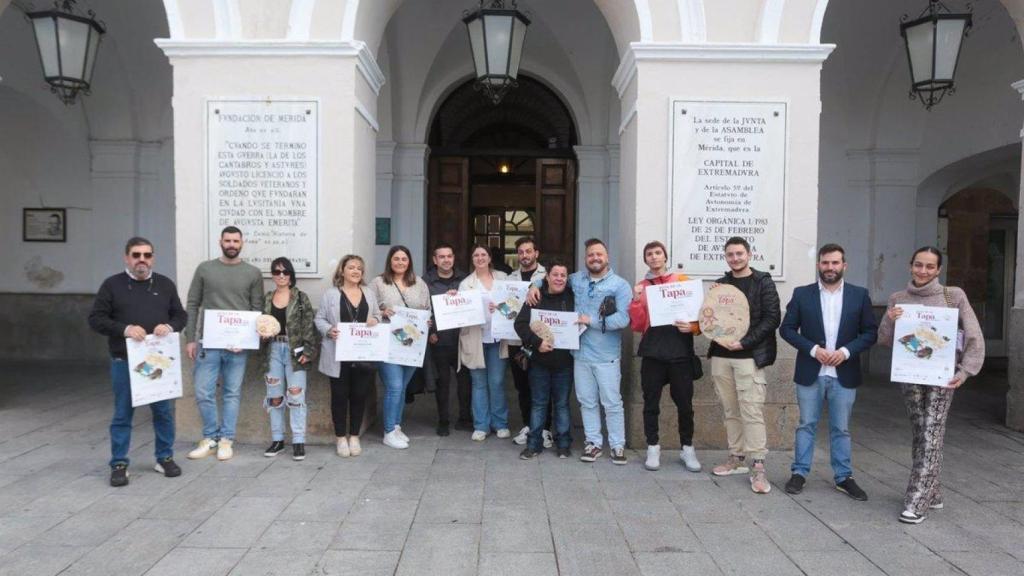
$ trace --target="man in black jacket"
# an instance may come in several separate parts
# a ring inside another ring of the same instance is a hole
[[[151,242],[143,238],[133,237],[127,242],[124,256],[125,270],[106,279],[101,285],[88,319],[90,326],[94,331],[107,336],[111,360],[111,373],[114,401],[114,413],[110,428],[111,450],[111,486],[125,486],[128,482],[128,453],[132,429],[133,409],[127,353],[126,338],[143,341],[148,333],[162,336],[184,329],[188,316],[181,304],[175,284],[167,277],[153,272],[154,250]],[[174,425],[173,400],[164,400],[150,404],[155,436],[156,471],[168,477],[178,477],[182,472],[173,460]]]
[[[458,361],[459,329],[436,331],[436,324],[432,323],[428,339],[429,349],[438,377],[436,396],[438,415],[438,425],[436,431],[439,436],[448,436],[450,432],[450,391],[453,371],[456,371],[457,392],[459,407],[459,417],[455,429],[472,431],[471,402],[471,384],[468,370],[457,371]],[[455,269],[454,249],[449,243],[440,243],[433,249],[433,261],[435,267],[422,276],[432,296],[446,293],[452,290],[458,290],[459,284],[467,274]]]
[[[713,474],[720,476],[750,473],[751,488],[755,493],[766,494],[772,488],[766,477],[765,460],[767,453],[766,431],[763,416],[767,382],[763,369],[775,362],[777,350],[775,332],[781,321],[780,300],[770,274],[752,269],[749,265],[751,254],[749,242],[740,237],[732,237],[725,244],[725,258],[731,271],[716,282],[735,286],[746,295],[750,310],[750,324],[747,333],[736,342],[713,342],[710,347],[712,374],[718,395],[722,401],[730,455],[727,462],[713,468]],[[752,461],[751,465],[746,464],[748,456]]]

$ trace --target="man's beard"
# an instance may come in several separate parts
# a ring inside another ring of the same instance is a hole
[[[141,263],[135,265],[132,269],[132,274],[137,278],[145,278],[150,275],[151,271],[151,267],[145,264]]]
[[[592,273],[598,273],[603,271],[607,266],[603,263],[594,263],[588,262],[587,267],[588,271]]]
[[[819,271],[819,278],[822,282],[822,283],[830,285],[838,283],[843,277],[843,271],[824,271],[826,272]]]
[[[222,254],[227,258],[232,259],[237,257],[240,252],[240,248],[226,247],[222,247]]]

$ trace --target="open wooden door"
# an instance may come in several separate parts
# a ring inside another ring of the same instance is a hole
[[[429,266],[433,248],[438,242],[446,242],[455,247],[456,267],[467,271],[468,230],[469,222],[469,157],[431,157],[429,167],[428,222],[428,243],[426,253],[427,260],[420,268],[425,269]]]
[[[575,170],[574,162],[570,159],[537,159],[536,197],[536,211],[539,248],[542,252],[542,257],[559,257],[569,264],[570,269],[574,269],[575,265]]]

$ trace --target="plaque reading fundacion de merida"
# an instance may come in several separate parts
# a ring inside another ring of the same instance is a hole
[[[752,267],[768,272],[777,278],[784,276],[784,220],[786,180],[787,104],[779,102],[736,102],[673,100],[671,106],[670,244],[673,259],[691,276],[718,277],[726,270],[723,246],[728,237],[739,236],[749,240],[753,250]]]
[[[206,188],[208,249],[210,258],[220,256],[219,237],[224,226],[234,225],[242,230],[245,243],[241,256],[268,275],[271,260],[284,255],[291,260],[299,277],[318,277],[319,144],[318,100],[223,99],[207,101],[207,173]]]

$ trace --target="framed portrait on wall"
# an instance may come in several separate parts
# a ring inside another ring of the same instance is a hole
[[[23,242],[66,242],[66,210],[62,208],[23,208]]]

